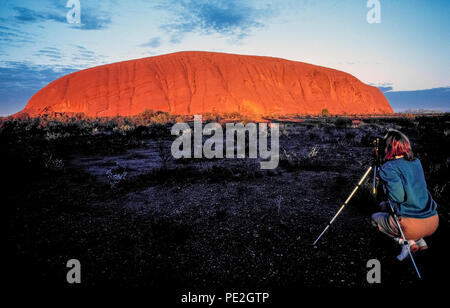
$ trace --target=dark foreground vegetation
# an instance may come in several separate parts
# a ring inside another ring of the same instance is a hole
[[[2,207],[6,215],[6,250],[10,286],[27,287],[45,286],[68,288],[140,287],[150,291],[165,290],[178,300],[182,292],[216,290],[229,292],[291,290],[313,287],[349,287],[366,288],[419,287],[445,284],[447,263],[450,187],[449,182],[450,118],[448,114],[432,117],[371,118],[355,120],[333,117],[305,119],[299,122],[281,120],[280,163],[276,170],[261,170],[258,161],[249,159],[171,159],[170,152],[172,123],[184,119],[150,111],[140,117],[107,119],[87,119],[81,116],[53,118],[3,119],[0,124],[1,167],[3,180]],[[421,159],[430,191],[439,204],[440,228],[428,241],[430,249],[416,254],[416,261],[425,279],[419,281],[409,260],[398,262],[395,258],[401,248],[370,226],[370,214],[377,211],[377,201],[370,193],[370,183],[367,181],[316,248],[311,244],[349,194],[371,162],[373,138],[384,134],[388,128],[397,128],[410,137],[415,155]],[[77,286],[66,284],[66,261],[73,258],[80,260],[82,267],[82,284]],[[377,259],[381,262],[382,281],[381,285],[369,285],[366,280],[368,259]],[[208,121],[221,120],[209,115]]]

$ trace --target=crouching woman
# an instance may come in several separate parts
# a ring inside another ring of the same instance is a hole
[[[439,222],[437,211],[436,212],[437,205],[428,191],[421,162],[418,158],[414,158],[410,143],[407,137],[402,133],[396,130],[390,130],[384,138],[385,146],[385,162],[381,167],[379,173],[384,190],[387,195],[388,200],[380,204],[382,211],[372,215],[372,224],[377,227],[382,232],[393,238],[397,243],[402,244],[402,251],[397,257],[400,261],[404,259],[409,255],[408,250],[408,245],[412,252],[429,248],[423,238],[432,235],[437,229]],[[398,217],[400,226],[408,243],[404,243],[399,230],[392,213],[390,213],[391,208],[391,204]]]

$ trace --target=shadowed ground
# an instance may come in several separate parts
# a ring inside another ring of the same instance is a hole
[[[282,126],[280,144],[282,151],[280,166],[274,170],[260,170],[258,161],[247,159],[235,159],[163,161],[172,141],[148,136],[92,136],[45,142],[37,140],[19,141],[23,136],[12,130],[2,130],[2,164],[8,179],[3,203],[8,215],[7,242],[12,285],[71,287],[65,283],[67,259],[78,258],[82,265],[82,288],[117,286],[169,291],[176,298],[183,292],[201,290],[267,291],[322,287],[333,288],[349,287],[360,288],[429,287],[440,284],[445,276],[447,257],[445,250],[447,243],[449,211],[448,204],[448,171],[449,127],[448,116],[434,119],[369,119],[359,128],[350,127],[351,122],[337,122],[333,119],[310,120],[300,123],[288,123]],[[411,139],[413,146],[423,163],[429,188],[439,204],[440,226],[437,232],[427,240],[430,249],[414,255],[424,278],[419,282],[409,259],[399,263],[395,258],[401,248],[370,225],[370,215],[377,210],[377,202],[370,194],[370,182],[364,185],[316,247],[310,245],[339,208],[367,168],[372,154],[371,139],[383,134],[388,126],[402,129]],[[370,258],[381,261],[382,281],[381,285],[369,285],[366,280],[366,263]]]

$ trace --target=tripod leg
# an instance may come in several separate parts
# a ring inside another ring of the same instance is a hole
[[[406,239],[402,229],[400,225],[397,217],[391,204],[389,202],[392,211],[393,213],[394,219],[400,232],[403,239],[403,245],[408,245],[408,252],[414,267],[419,278],[420,279],[421,279],[421,275],[416,264],[411,251],[408,240]]]
[[[329,228],[334,221],[348,203],[360,186],[366,178],[372,169],[374,167],[370,166],[361,179],[357,185],[352,192],[338,211],[326,227],[314,242],[313,245],[317,245],[316,244],[323,235]]]
[[[373,194],[376,195],[377,191],[377,182],[376,178],[377,172],[377,168],[375,165],[374,169],[373,180]]]

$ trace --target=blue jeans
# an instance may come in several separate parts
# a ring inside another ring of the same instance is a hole
[[[391,237],[399,237],[400,233],[396,222],[392,214],[389,213],[390,206],[387,201],[380,202],[381,211],[373,214],[371,218],[372,225],[376,227],[382,232],[386,234]]]

